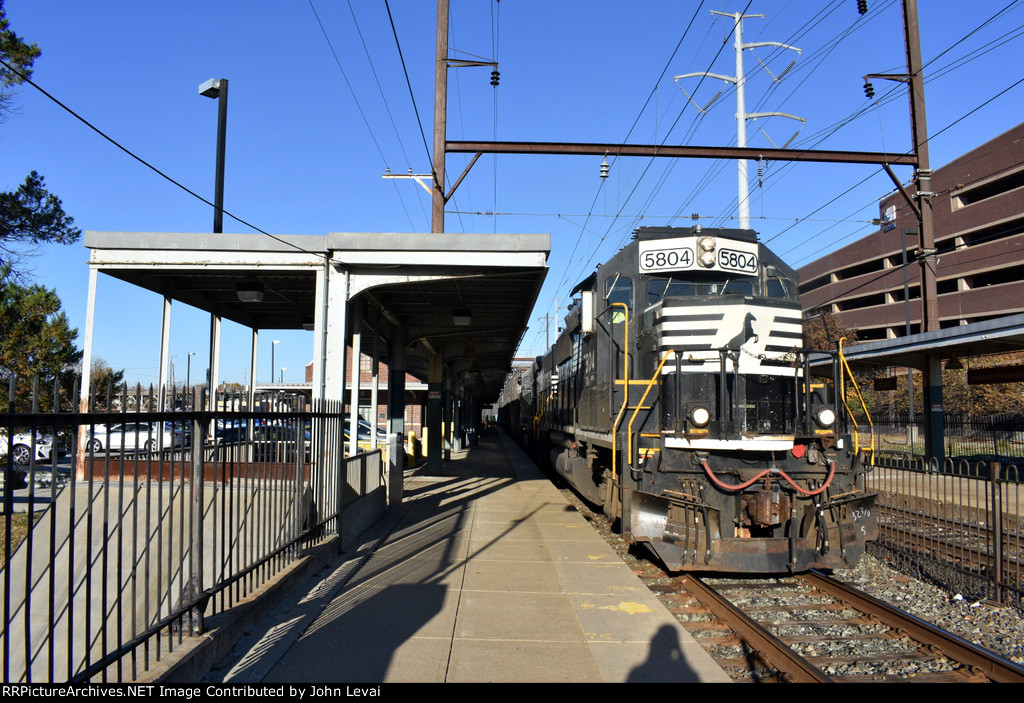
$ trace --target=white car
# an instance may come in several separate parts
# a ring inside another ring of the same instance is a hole
[[[91,428],[87,434],[86,451],[95,454],[105,451],[152,452],[162,448],[170,448],[175,446],[174,434],[168,423],[124,422],[110,425],[98,424]]]
[[[5,430],[0,428],[0,459],[6,459],[10,449],[14,464],[23,468],[28,467],[34,457],[37,463],[48,462],[56,454],[59,458],[61,451],[57,448],[52,435],[37,432],[33,440],[33,433],[27,432],[16,433],[10,441]]]

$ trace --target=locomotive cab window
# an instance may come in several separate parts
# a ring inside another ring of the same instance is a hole
[[[625,304],[629,310],[632,310],[633,302],[633,296],[632,279],[619,276],[606,280],[606,301],[609,307],[609,318],[612,323],[620,323],[625,321],[627,313],[622,309],[621,305],[614,305],[618,303]]]
[[[732,276],[717,276],[713,278],[693,278],[659,277],[649,279],[647,285],[647,305],[653,305],[668,297],[715,296],[730,294],[737,294],[747,296],[756,295],[756,279],[748,277]]]
[[[795,286],[792,280],[781,276],[769,276],[766,280],[766,295],[770,298],[785,300],[794,300],[796,299],[793,293]]]

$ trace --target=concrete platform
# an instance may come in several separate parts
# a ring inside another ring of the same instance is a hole
[[[204,680],[230,683],[559,682],[729,682],[725,674],[513,442],[497,431],[481,435],[479,444],[444,465],[445,477],[406,476],[404,504],[369,531],[359,549],[321,572],[247,636]]]

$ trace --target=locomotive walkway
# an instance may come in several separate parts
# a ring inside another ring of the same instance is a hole
[[[233,683],[556,682],[725,682],[730,680],[610,548],[503,432],[484,432],[478,445],[454,455],[439,477],[406,475],[404,504],[364,535],[359,549],[343,556],[304,584],[241,641],[226,660],[214,664],[204,681]]]

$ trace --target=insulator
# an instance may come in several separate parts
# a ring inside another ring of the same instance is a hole
[[[607,161],[606,156],[600,166],[600,177],[603,179],[607,179],[609,172],[610,167]]]
[[[864,93],[868,99],[874,99],[875,93],[873,87],[870,81],[865,81],[864,88]]]
[[[498,70],[494,69],[491,74],[490,84],[495,87],[499,85],[500,74]]]
[[[867,0],[858,0],[857,5],[859,14],[863,15],[868,12]]]

